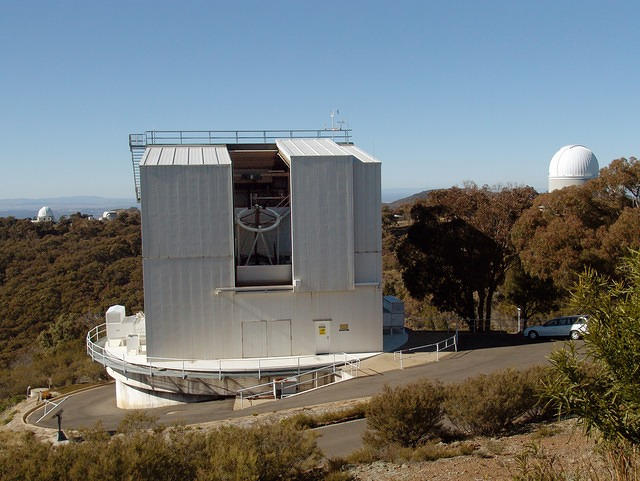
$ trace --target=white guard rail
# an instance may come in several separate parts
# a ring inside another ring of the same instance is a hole
[[[394,360],[399,360],[401,369],[403,369],[403,362],[405,354],[431,353],[436,352],[436,361],[439,361],[440,352],[448,349],[453,346],[456,353],[458,350],[458,332],[456,329],[456,333],[452,336],[439,342],[403,350],[394,351]]]
[[[295,372],[297,376],[306,373],[310,367],[307,363],[318,357],[314,355],[296,356],[295,365],[283,367],[280,361],[274,358],[229,359],[225,360],[220,359],[206,361],[207,367],[202,366],[203,360],[153,357],[146,357],[147,363],[135,363],[127,360],[124,353],[119,357],[110,352],[98,342],[106,338],[106,322],[90,330],[87,334],[86,340],[87,354],[96,362],[126,374],[133,373],[154,376],[180,377],[184,380],[188,377],[199,378],[216,378],[220,380],[226,375],[242,376],[244,374],[252,376],[257,375],[259,380],[264,376]],[[344,365],[355,360],[346,353],[334,353],[329,365],[321,369]]]
[[[297,395],[332,384],[336,381],[322,384],[319,384],[319,380],[336,376],[337,368],[348,368],[351,377],[357,377],[360,367],[360,358],[348,359],[348,354],[342,352],[343,360],[335,362],[331,365],[308,371],[301,372],[297,375],[291,376],[284,378],[238,390],[237,395],[240,399],[240,409],[244,408],[244,401],[259,398],[267,398],[280,399]],[[298,390],[298,386],[309,385],[310,383],[311,387],[302,390]],[[300,380],[301,377],[307,377],[310,376],[310,379]]]

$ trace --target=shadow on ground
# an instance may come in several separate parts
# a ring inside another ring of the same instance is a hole
[[[519,345],[532,343],[520,334],[510,334],[503,331],[496,331],[488,333],[472,333],[471,332],[459,332],[458,345],[458,350],[463,351],[479,349]],[[406,328],[410,338],[402,347],[403,350],[417,347],[439,342],[448,338],[454,335],[456,331],[416,331]],[[552,339],[547,340],[540,340],[534,342],[548,342]]]

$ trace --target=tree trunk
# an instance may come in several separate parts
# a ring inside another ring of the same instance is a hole
[[[492,304],[492,300],[495,290],[493,287],[489,287],[487,292],[485,308],[485,332],[490,332],[491,330]]]
[[[478,290],[478,305],[477,314],[479,330],[481,332],[485,332],[484,316],[485,306],[485,299],[484,290]]]
[[[473,297],[473,293],[467,291],[465,294],[465,317],[468,319],[467,322],[470,331],[473,332],[475,331],[475,305]]]

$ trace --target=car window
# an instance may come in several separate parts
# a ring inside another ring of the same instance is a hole
[[[545,326],[557,326],[559,321],[559,319],[553,319],[549,321],[548,321],[543,325]]]

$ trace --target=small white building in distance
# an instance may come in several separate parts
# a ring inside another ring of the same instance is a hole
[[[192,145],[148,145],[140,161],[142,238],[145,316],[125,316],[124,306],[113,306],[107,314],[106,336],[88,334],[93,359],[104,363],[117,382],[117,405],[126,408],[148,407],[236,394],[239,389],[295,375],[298,383],[288,389],[295,391],[311,370],[344,362],[365,358],[383,350],[380,162],[351,143],[337,143],[329,138],[285,138],[262,144]],[[330,382],[317,374],[309,374],[308,383]]]
[[[599,165],[596,157],[591,150],[581,145],[566,145],[557,151],[552,158],[549,167],[549,171],[548,186],[549,192],[569,186],[576,185],[581,185],[589,180],[597,177],[599,173]]]
[[[104,211],[102,215],[99,218],[100,221],[110,221],[116,219],[118,215],[117,211]]]
[[[36,219],[33,220],[33,222],[54,222],[55,220],[53,212],[51,208],[47,206],[42,206],[39,210],[37,214]]]

